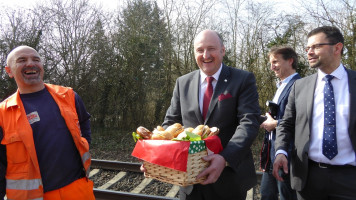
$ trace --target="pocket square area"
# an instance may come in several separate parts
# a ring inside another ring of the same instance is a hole
[[[218,101],[221,101],[225,99],[232,98],[232,95],[229,93],[225,94],[221,94],[218,99],[220,100]]]

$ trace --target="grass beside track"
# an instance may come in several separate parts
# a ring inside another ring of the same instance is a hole
[[[125,131],[119,130],[115,128],[97,128],[93,127],[92,130],[92,140],[90,150],[92,158],[98,159],[111,160],[115,160],[127,162],[137,162],[136,158],[132,157],[131,154],[132,150],[134,149],[135,143],[132,137],[132,131]]]

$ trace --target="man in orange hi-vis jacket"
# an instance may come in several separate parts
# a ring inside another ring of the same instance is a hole
[[[6,192],[7,199],[22,200],[32,199],[41,200],[67,200],[71,199],[82,200],[94,200],[93,183],[87,178],[91,160],[89,152],[90,134],[90,116],[87,112],[81,99],[71,88],[43,83],[44,70],[41,58],[36,50],[28,46],[19,46],[10,52],[7,58],[6,72],[10,77],[15,79],[18,89],[15,93],[0,103],[0,199],[4,198]]]

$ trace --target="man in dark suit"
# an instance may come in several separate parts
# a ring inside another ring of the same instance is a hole
[[[317,73],[305,78],[296,81],[291,91],[283,119],[277,129],[276,149],[277,153],[273,168],[273,174],[279,181],[283,178],[278,174],[278,170],[282,167],[284,172],[288,174],[288,163],[286,155],[291,158],[291,184],[293,189],[297,190],[298,200],[347,200],[356,199],[356,158],[355,154],[356,144],[356,72],[345,68],[341,62],[344,40],[340,30],[335,27],[325,26],[312,30],[308,35],[308,43],[306,49],[309,63],[312,68],[318,68]],[[290,154],[286,154],[290,141],[295,138],[295,146]]]
[[[206,180],[200,184],[181,188],[180,193],[180,199],[203,200],[222,200],[226,199],[245,200],[247,191],[256,184],[256,176],[254,164],[250,148],[258,133],[260,112],[255,78],[253,74],[249,72],[226,66],[222,62],[225,52],[225,48],[221,38],[217,32],[210,30],[204,30],[197,35],[194,41],[194,52],[196,61],[200,69],[187,74],[177,79],[172,98],[170,107],[167,111],[163,126],[167,126],[177,122],[182,124],[186,127],[195,127],[201,124],[205,124],[211,127],[217,126],[220,130],[219,136],[224,150],[219,154],[210,155],[203,158],[210,163],[210,166],[200,173],[197,177],[207,176]],[[206,77],[214,77],[212,84],[213,91],[210,103],[206,107],[208,111],[204,111],[204,94],[210,83],[207,83]]]
[[[284,46],[272,47],[269,53],[270,67],[272,71],[274,71],[276,76],[279,80],[277,84],[277,89],[272,102],[278,105],[276,116],[272,117],[270,113],[266,113],[267,119],[260,126],[266,130],[264,144],[265,148],[266,147],[262,153],[266,153],[266,156],[261,156],[261,168],[263,171],[260,190],[261,196],[261,200],[278,200],[278,193],[281,200],[296,200],[297,198],[295,191],[291,189],[290,183],[290,179],[286,177],[287,180],[281,181],[276,180],[272,174],[273,163],[275,154],[275,148],[276,128],[283,116],[291,88],[295,81],[301,77],[296,72],[298,60],[298,57],[296,53],[292,48]],[[291,145],[288,152],[291,152]]]

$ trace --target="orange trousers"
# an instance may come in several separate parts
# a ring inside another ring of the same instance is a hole
[[[44,193],[44,200],[95,200],[95,199],[93,191],[93,182],[85,177],[75,181],[68,185],[56,190],[51,191]]]

